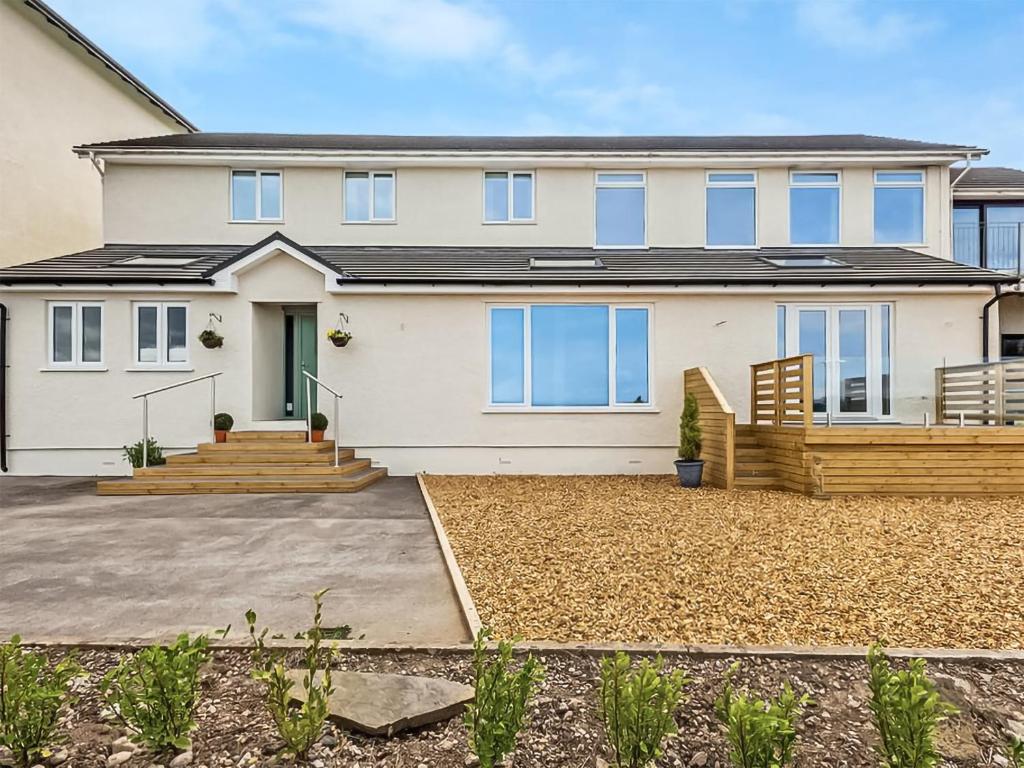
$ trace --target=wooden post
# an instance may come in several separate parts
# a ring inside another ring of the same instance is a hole
[[[782,389],[782,378],[781,374],[782,368],[780,359],[772,362],[773,386],[773,424],[776,426],[781,426],[783,422],[784,408]]]
[[[1003,363],[995,363],[993,368],[994,378],[994,383],[993,404],[996,412],[995,421],[995,426],[1005,426],[1006,422],[1005,393],[1005,369]]]
[[[813,425],[813,355],[803,355],[801,363],[801,399],[803,426],[806,430]]]
[[[944,424],[945,404],[945,367],[940,367],[935,369],[935,424],[940,426]]]
[[[750,396],[750,423],[755,426],[758,422],[757,411],[757,365],[750,365],[750,372],[751,389]]]

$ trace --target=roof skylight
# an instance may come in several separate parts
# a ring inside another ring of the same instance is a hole
[[[166,267],[176,267],[185,266],[199,260],[198,256],[196,257],[134,256],[115,262],[111,266]]]
[[[776,267],[785,268],[821,268],[846,267],[850,265],[830,257],[822,256],[781,256],[779,257],[764,257],[764,260]]]
[[[605,267],[599,257],[593,256],[591,257],[531,257],[530,262],[531,269],[592,269]]]

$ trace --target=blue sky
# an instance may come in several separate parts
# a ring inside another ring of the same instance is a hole
[[[50,0],[53,6],[204,130],[330,133],[645,134],[867,133],[981,145],[993,150],[987,164],[1024,166],[1024,1],[890,3],[871,0],[829,0],[681,2],[463,2],[439,0]]]

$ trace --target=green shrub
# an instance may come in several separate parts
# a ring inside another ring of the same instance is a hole
[[[806,694],[798,698],[787,681],[776,700],[753,699],[743,692],[736,693],[732,685],[732,678],[740,666],[736,662],[726,674],[723,692],[715,702],[715,713],[725,727],[730,749],[729,757],[734,768],[784,768],[791,763],[796,736],[795,722],[803,709],[811,700]]]
[[[162,453],[162,449],[158,444],[154,438],[149,438],[146,443],[147,447],[147,466],[154,466],[166,464],[166,460]],[[133,446],[124,446],[124,452],[125,456],[133,468],[138,468],[143,467],[143,452],[142,441],[138,441]]]
[[[481,768],[492,768],[514,750],[517,737],[525,722],[527,702],[544,677],[544,669],[539,661],[530,654],[517,671],[512,670],[513,642],[499,641],[496,654],[490,660],[486,645],[491,636],[490,629],[481,628],[475,639],[473,660],[475,697],[473,702],[467,705],[464,717],[470,749],[479,761]]]
[[[1014,736],[1010,736],[1004,749],[1004,755],[1008,762],[1009,768],[1024,768],[1024,741]]]
[[[217,413],[214,417],[214,429],[218,430],[229,431],[233,428],[234,422],[233,417],[228,413]]]
[[[934,746],[934,734],[938,724],[956,711],[954,706],[943,700],[933,684],[926,676],[924,659],[911,659],[904,670],[893,670],[881,646],[873,643],[869,648],[867,658],[869,669],[870,706],[880,738],[877,748],[883,768],[932,768],[940,763],[941,759]]]
[[[601,663],[600,715],[608,741],[613,751],[613,762],[616,768],[644,768],[652,764],[661,754],[661,745],[665,737],[677,732],[674,715],[680,703],[683,689],[690,681],[681,671],[663,673],[664,663],[660,655],[652,662],[645,658],[635,669],[627,653],[619,652],[612,657],[605,657]]]
[[[122,657],[117,665],[103,677],[100,687],[102,696],[117,718],[130,732],[130,738],[157,752],[189,749],[189,735],[196,725],[194,717],[199,697],[199,669],[210,659],[209,640],[204,634],[191,640],[187,634],[181,634],[171,646],[153,645],[127,657]]]
[[[680,419],[680,442],[678,452],[679,458],[685,461],[693,461],[699,458],[702,447],[702,432],[699,420],[699,405],[696,397],[693,393],[689,393],[685,396],[683,409]]]
[[[337,649],[332,646],[327,646],[321,674],[319,670],[324,632],[322,625],[322,599],[329,590],[325,589],[314,594],[314,614],[313,625],[305,634],[307,642],[304,654],[302,683],[304,695],[299,706],[291,706],[291,691],[295,683],[288,675],[281,654],[273,654],[264,646],[268,630],[256,631],[256,612],[250,608],[245,614],[252,645],[252,677],[266,684],[266,703],[280,737],[285,745],[283,752],[304,761],[312,747],[320,738],[329,713],[329,699],[334,691],[330,667]]]
[[[311,415],[310,423],[313,430],[320,431],[326,430],[329,423],[327,418],[323,413],[316,412]]]
[[[35,764],[45,748],[53,745],[62,707],[71,701],[69,686],[73,678],[84,675],[82,669],[70,655],[53,666],[42,653],[27,651],[21,647],[19,636],[14,635],[9,642],[0,645],[0,744],[12,751],[19,765],[28,766]]]

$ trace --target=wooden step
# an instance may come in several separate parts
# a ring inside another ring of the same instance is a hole
[[[737,447],[735,450],[735,459],[737,463],[749,461],[763,461],[767,460],[768,454],[767,450],[759,447],[755,448]]]
[[[328,477],[320,476],[289,476],[233,477],[169,479],[148,477],[101,481],[97,483],[98,495],[182,495],[205,494],[272,493],[339,493],[356,492],[387,476],[387,468],[368,468],[349,475]]]
[[[250,440],[219,443],[200,443],[197,447],[199,453],[210,452],[238,453],[243,452],[294,452],[298,453],[313,452],[334,452],[334,440],[315,442],[276,440]]]
[[[185,478],[196,477],[250,477],[269,476],[273,477],[318,476],[340,476],[355,473],[371,467],[370,459],[347,459],[340,461],[336,468],[332,462],[326,465],[284,464],[280,463],[259,465],[198,463],[194,464],[171,464],[154,467],[134,469],[133,477]]]
[[[766,475],[768,476],[746,477],[737,476],[735,479],[735,487],[742,489],[778,489],[782,487],[782,479],[776,475]]]
[[[250,452],[242,450],[233,452],[211,451],[171,455],[167,457],[167,465],[198,464],[208,464],[223,465],[227,464],[248,465],[260,464],[273,465],[334,465],[334,450],[322,451],[292,452],[272,451]],[[339,450],[339,460],[347,460],[354,457],[354,450],[343,448]]]
[[[228,431],[227,436],[227,442],[269,441],[271,440],[280,441],[295,441],[302,442],[306,440],[306,434],[305,430],[293,431],[285,431]]]
[[[777,467],[775,463],[770,461],[764,461],[762,462],[744,462],[735,464],[735,474],[737,477],[742,476],[754,476],[777,475]]]

